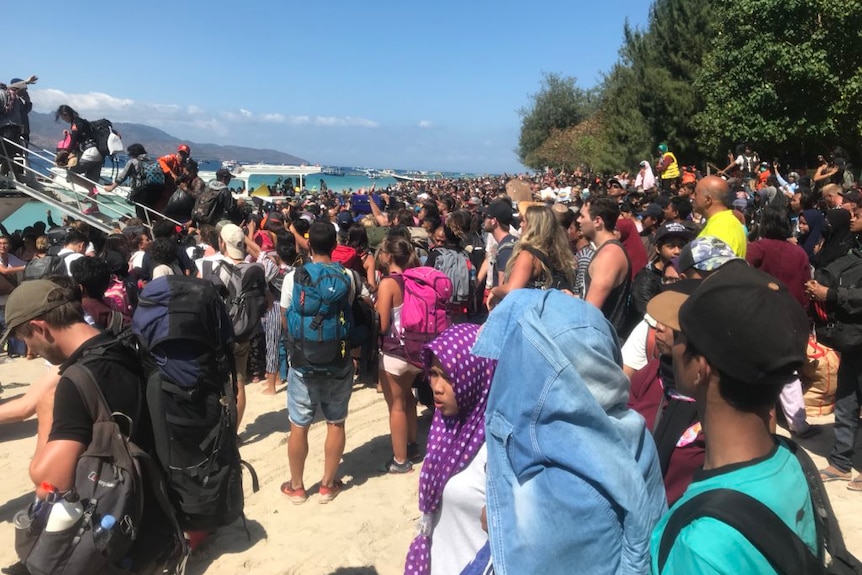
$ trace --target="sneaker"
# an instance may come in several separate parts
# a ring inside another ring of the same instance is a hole
[[[412,463],[408,460],[403,463],[397,463],[393,457],[386,464],[383,470],[384,472],[392,474],[402,474],[409,473],[413,471],[413,467]]]
[[[98,206],[95,206],[84,209],[82,213],[86,215],[97,214],[99,213],[99,209]]]
[[[307,495],[305,489],[301,487],[299,488],[293,488],[289,481],[282,484],[280,489],[282,494],[295,505],[304,504],[307,500]]]
[[[319,489],[319,504],[326,504],[335,499],[344,488],[343,482],[339,480],[335,480],[332,486],[328,487],[321,485]]]
[[[424,454],[417,443],[409,443],[407,447],[407,457],[408,461],[414,464],[420,463],[424,458]]]

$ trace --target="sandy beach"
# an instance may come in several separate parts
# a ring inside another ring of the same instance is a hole
[[[305,484],[311,496],[304,505],[293,505],[280,494],[279,485],[288,479],[286,396],[282,387],[275,396],[264,396],[258,383],[248,386],[248,406],[242,432],[242,455],[258,472],[262,489],[253,495],[250,481],[246,481],[245,509],[250,533],[249,539],[240,521],[221,530],[193,554],[187,571],[190,575],[253,572],[259,575],[393,575],[403,573],[403,560],[418,517],[417,498],[418,466],[413,473],[397,476],[385,475],[379,470],[390,455],[387,410],[382,396],[371,387],[355,385],[347,426],[347,444],[341,470],[347,489],[329,505],[318,505],[317,489],[322,472],[325,423],[316,421],[309,432],[310,451],[306,467]],[[26,471],[35,446],[36,421],[32,419],[22,423],[0,426],[0,476],[5,478],[0,503],[0,565],[8,565],[16,561],[13,545],[14,535],[11,519],[16,511],[26,506],[33,491]],[[849,548],[858,556],[862,556],[862,493],[848,491],[843,482],[826,484]],[[5,389],[1,398],[4,402],[26,391],[29,384],[46,368],[43,361],[5,358],[0,367],[0,379]],[[832,443],[831,416],[810,420],[825,427],[821,434],[803,442],[819,466]],[[421,432],[427,430],[430,415],[427,411],[420,421]]]

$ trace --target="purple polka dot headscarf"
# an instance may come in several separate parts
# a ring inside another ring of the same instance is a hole
[[[477,338],[480,326],[469,324],[459,324],[449,328],[424,347],[422,355],[427,373],[435,356],[448,376],[453,388],[459,411],[458,416],[444,417],[439,410],[435,412],[429,433],[425,458],[419,480],[419,507],[423,514],[420,526],[420,533],[411,544],[406,560],[405,575],[427,575],[430,571],[431,517],[439,508],[444,487],[450,478],[468,466],[485,441],[484,419],[488,393],[497,361],[474,356],[470,351]]]

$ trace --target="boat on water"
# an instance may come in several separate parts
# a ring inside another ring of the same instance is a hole
[[[250,190],[254,189],[252,179],[256,177],[263,178],[275,176],[285,179],[292,178],[300,189],[304,187],[304,180],[307,176],[322,173],[321,166],[301,165],[269,164],[258,164],[249,164],[235,165],[231,171],[233,178],[243,183],[243,188]]]
[[[321,171],[322,174],[330,176],[337,176],[342,177],[346,174],[341,168],[337,167],[323,167]]]

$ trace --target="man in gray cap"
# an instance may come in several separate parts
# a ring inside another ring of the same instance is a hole
[[[139,432],[150,424],[133,419],[140,411],[141,374],[131,366],[139,365],[131,350],[121,345],[110,345],[114,338],[89,325],[85,320],[80,298],[72,285],[61,285],[48,280],[32,280],[13,291],[7,302],[5,317],[6,327],[0,342],[4,342],[12,335],[25,341],[31,351],[41,356],[51,364],[58,365],[61,377],[54,394],[53,418],[47,443],[37,449],[29,468],[30,477],[36,487],[36,495],[42,499],[48,495],[41,486],[48,483],[62,493],[74,486],[77,462],[91,441],[93,420],[74,382],[63,374],[69,367],[87,358],[87,366],[112,412],[129,416],[132,428],[128,430],[133,441],[139,441]],[[98,348],[98,356],[92,353]]]

